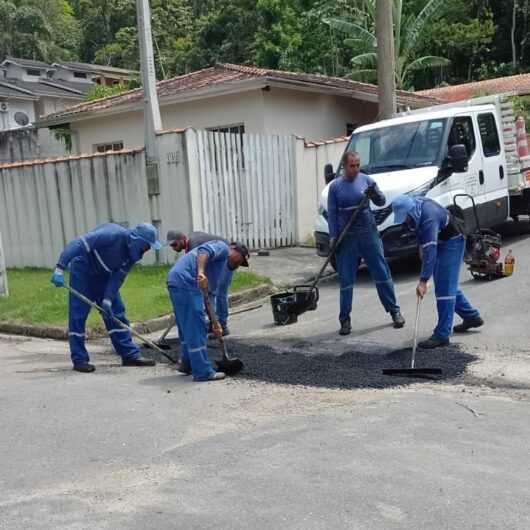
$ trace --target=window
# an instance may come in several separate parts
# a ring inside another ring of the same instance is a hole
[[[27,69],[26,71],[27,75],[32,76],[40,77],[41,73],[40,70],[36,69]]]
[[[486,157],[496,156],[500,154],[501,151],[499,138],[495,118],[491,112],[486,114],[480,114],[478,117],[479,130],[482,142],[484,155]]]
[[[102,144],[96,144],[94,147],[96,152],[101,153],[107,152],[110,151],[119,151],[123,149],[124,145],[123,146],[123,141],[119,141],[115,142]]]
[[[463,144],[466,148],[469,161],[476,150],[476,144],[472,121],[471,117],[467,116],[465,117],[456,117],[454,120],[453,125],[449,134],[448,146],[450,147],[457,144]]]
[[[396,171],[407,169],[437,165],[441,156],[443,141],[447,120],[443,118],[439,119],[416,121],[373,129],[353,134],[348,145],[348,151],[359,151],[363,171],[371,174]]]
[[[76,78],[87,79],[87,74],[84,72],[79,72],[75,71],[73,74],[74,77]]]
[[[346,136],[351,136],[351,135],[358,125],[355,123],[346,123]]]
[[[221,126],[213,127],[206,129],[213,132],[239,134],[241,135],[245,133],[245,129],[244,124],[234,124],[236,125]]]

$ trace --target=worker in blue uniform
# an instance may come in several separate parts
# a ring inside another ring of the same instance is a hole
[[[153,366],[155,361],[142,358],[138,346],[133,342],[129,331],[122,328],[113,320],[113,316],[127,324],[124,305],[120,296],[119,290],[129,271],[135,263],[139,261],[149,249],[159,250],[162,246],[157,240],[157,230],[153,225],[145,223],[129,229],[111,223],[101,225],[84,235],[70,242],[60,256],[51,280],[56,287],[64,287],[64,271],[69,265],[70,269],[69,282],[70,286],[101,306],[103,310],[102,316],[115,350],[122,358],[123,366]],[[96,369],[89,361],[89,356],[85,346],[85,325],[91,307],[71,293],[69,300],[69,343],[74,370],[86,373],[92,372]]]
[[[438,323],[429,339],[419,343],[420,347],[426,349],[447,346],[452,331],[461,332],[484,325],[478,309],[474,308],[459,288],[459,275],[465,249],[465,240],[460,223],[448,210],[432,200],[422,197],[411,197],[407,195],[400,195],[393,200],[392,205],[396,224],[405,223],[410,230],[414,231],[421,249],[422,265],[419,282],[416,288],[417,297],[424,298],[427,292],[429,279],[433,276],[437,303]],[[463,322],[452,329],[455,312],[462,318]]]
[[[396,299],[392,277],[384,255],[383,247],[372,211],[367,206],[358,216],[355,222],[350,228],[341,243],[336,256],[337,270],[340,282],[340,335],[347,335],[351,333],[351,320],[350,315],[352,308],[353,289],[356,279],[359,262],[363,259],[376,285],[377,292],[384,308],[391,316],[395,328],[402,328],[405,322]],[[377,207],[385,205],[385,198],[373,179],[360,171],[360,155],[354,152],[346,152],[342,159],[344,175],[335,179],[330,186],[328,196],[328,218],[331,246],[349,221],[366,194]]]
[[[216,292],[211,294],[210,299],[223,330],[222,335],[225,336],[229,335],[228,321],[229,311],[229,290],[233,279],[234,271],[227,266],[219,279]],[[192,232],[188,237],[184,232],[173,230],[167,232],[167,244],[176,252],[184,251],[186,253],[209,241],[215,241],[219,240],[228,243],[228,240],[220,236],[204,232],[198,231]]]
[[[207,337],[203,293],[216,292],[219,280],[227,267],[232,271],[236,270],[239,266],[248,267],[248,250],[242,243],[233,243],[229,245],[223,241],[217,240],[204,243],[192,250],[176,262],[169,272],[167,280],[168,289],[174,310],[181,343],[181,363],[178,371],[188,374],[193,374],[194,381],[206,381],[223,379],[225,374],[214,370],[209,360],[207,350]],[[214,335],[218,337],[222,336],[222,328],[219,322],[213,322],[212,327]]]

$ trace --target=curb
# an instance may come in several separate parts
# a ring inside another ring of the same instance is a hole
[[[26,324],[20,324],[8,322],[0,322],[0,333],[25,336],[39,338],[46,338],[58,340],[68,340],[68,333],[65,328],[54,326],[42,326]],[[262,284],[252,288],[247,289],[229,296],[229,307],[233,307],[245,304],[264,297],[275,292],[275,287],[271,284]],[[150,333],[166,329],[170,321],[172,314],[162,316],[142,322],[133,322],[130,326],[136,331],[143,334]],[[104,330],[87,331],[87,340],[102,338],[108,336]]]

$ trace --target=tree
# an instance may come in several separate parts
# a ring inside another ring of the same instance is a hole
[[[446,6],[446,0],[429,0],[418,15],[404,12],[402,0],[394,0],[394,10],[395,75],[397,88],[410,88],[412,74],[417,71],[448,65],[450,61],[444,57],[429,55],[418,56],[417,51],[418,44],[429,22],[440,16]],[[375,80],[377,73],[377,41],[375,33],[375,0],[366,0],[358,3],[357,17],[356,21],[337,18],[326,19],[327,24],[339,31],[350,36],[343,41],[345,45],[350,47],[355,54],[351,61],[353,68],[353,77]]]

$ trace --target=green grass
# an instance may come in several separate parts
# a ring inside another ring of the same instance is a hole
[[[43,269],[26,268],[24,269],[8,269],[8,281],[10,294],[8,298],[0,298],[0,320],[19,323],[63,326],[67,321],[67,302],[68,294],[66,290],[55,288],[50,282],[52,270]],[[120,292],[126,306],[128,318],[132,321],[142,321],[169,313],[171,308],[166,286],[166,277],[170,266],[137,266],[129,274]],[[265,283],[270,283],[270,279],[245,271],[237,271],[232,284],[231,293]],[[92,310],[87,325],[93,329],[102,327],[101,317]]]

